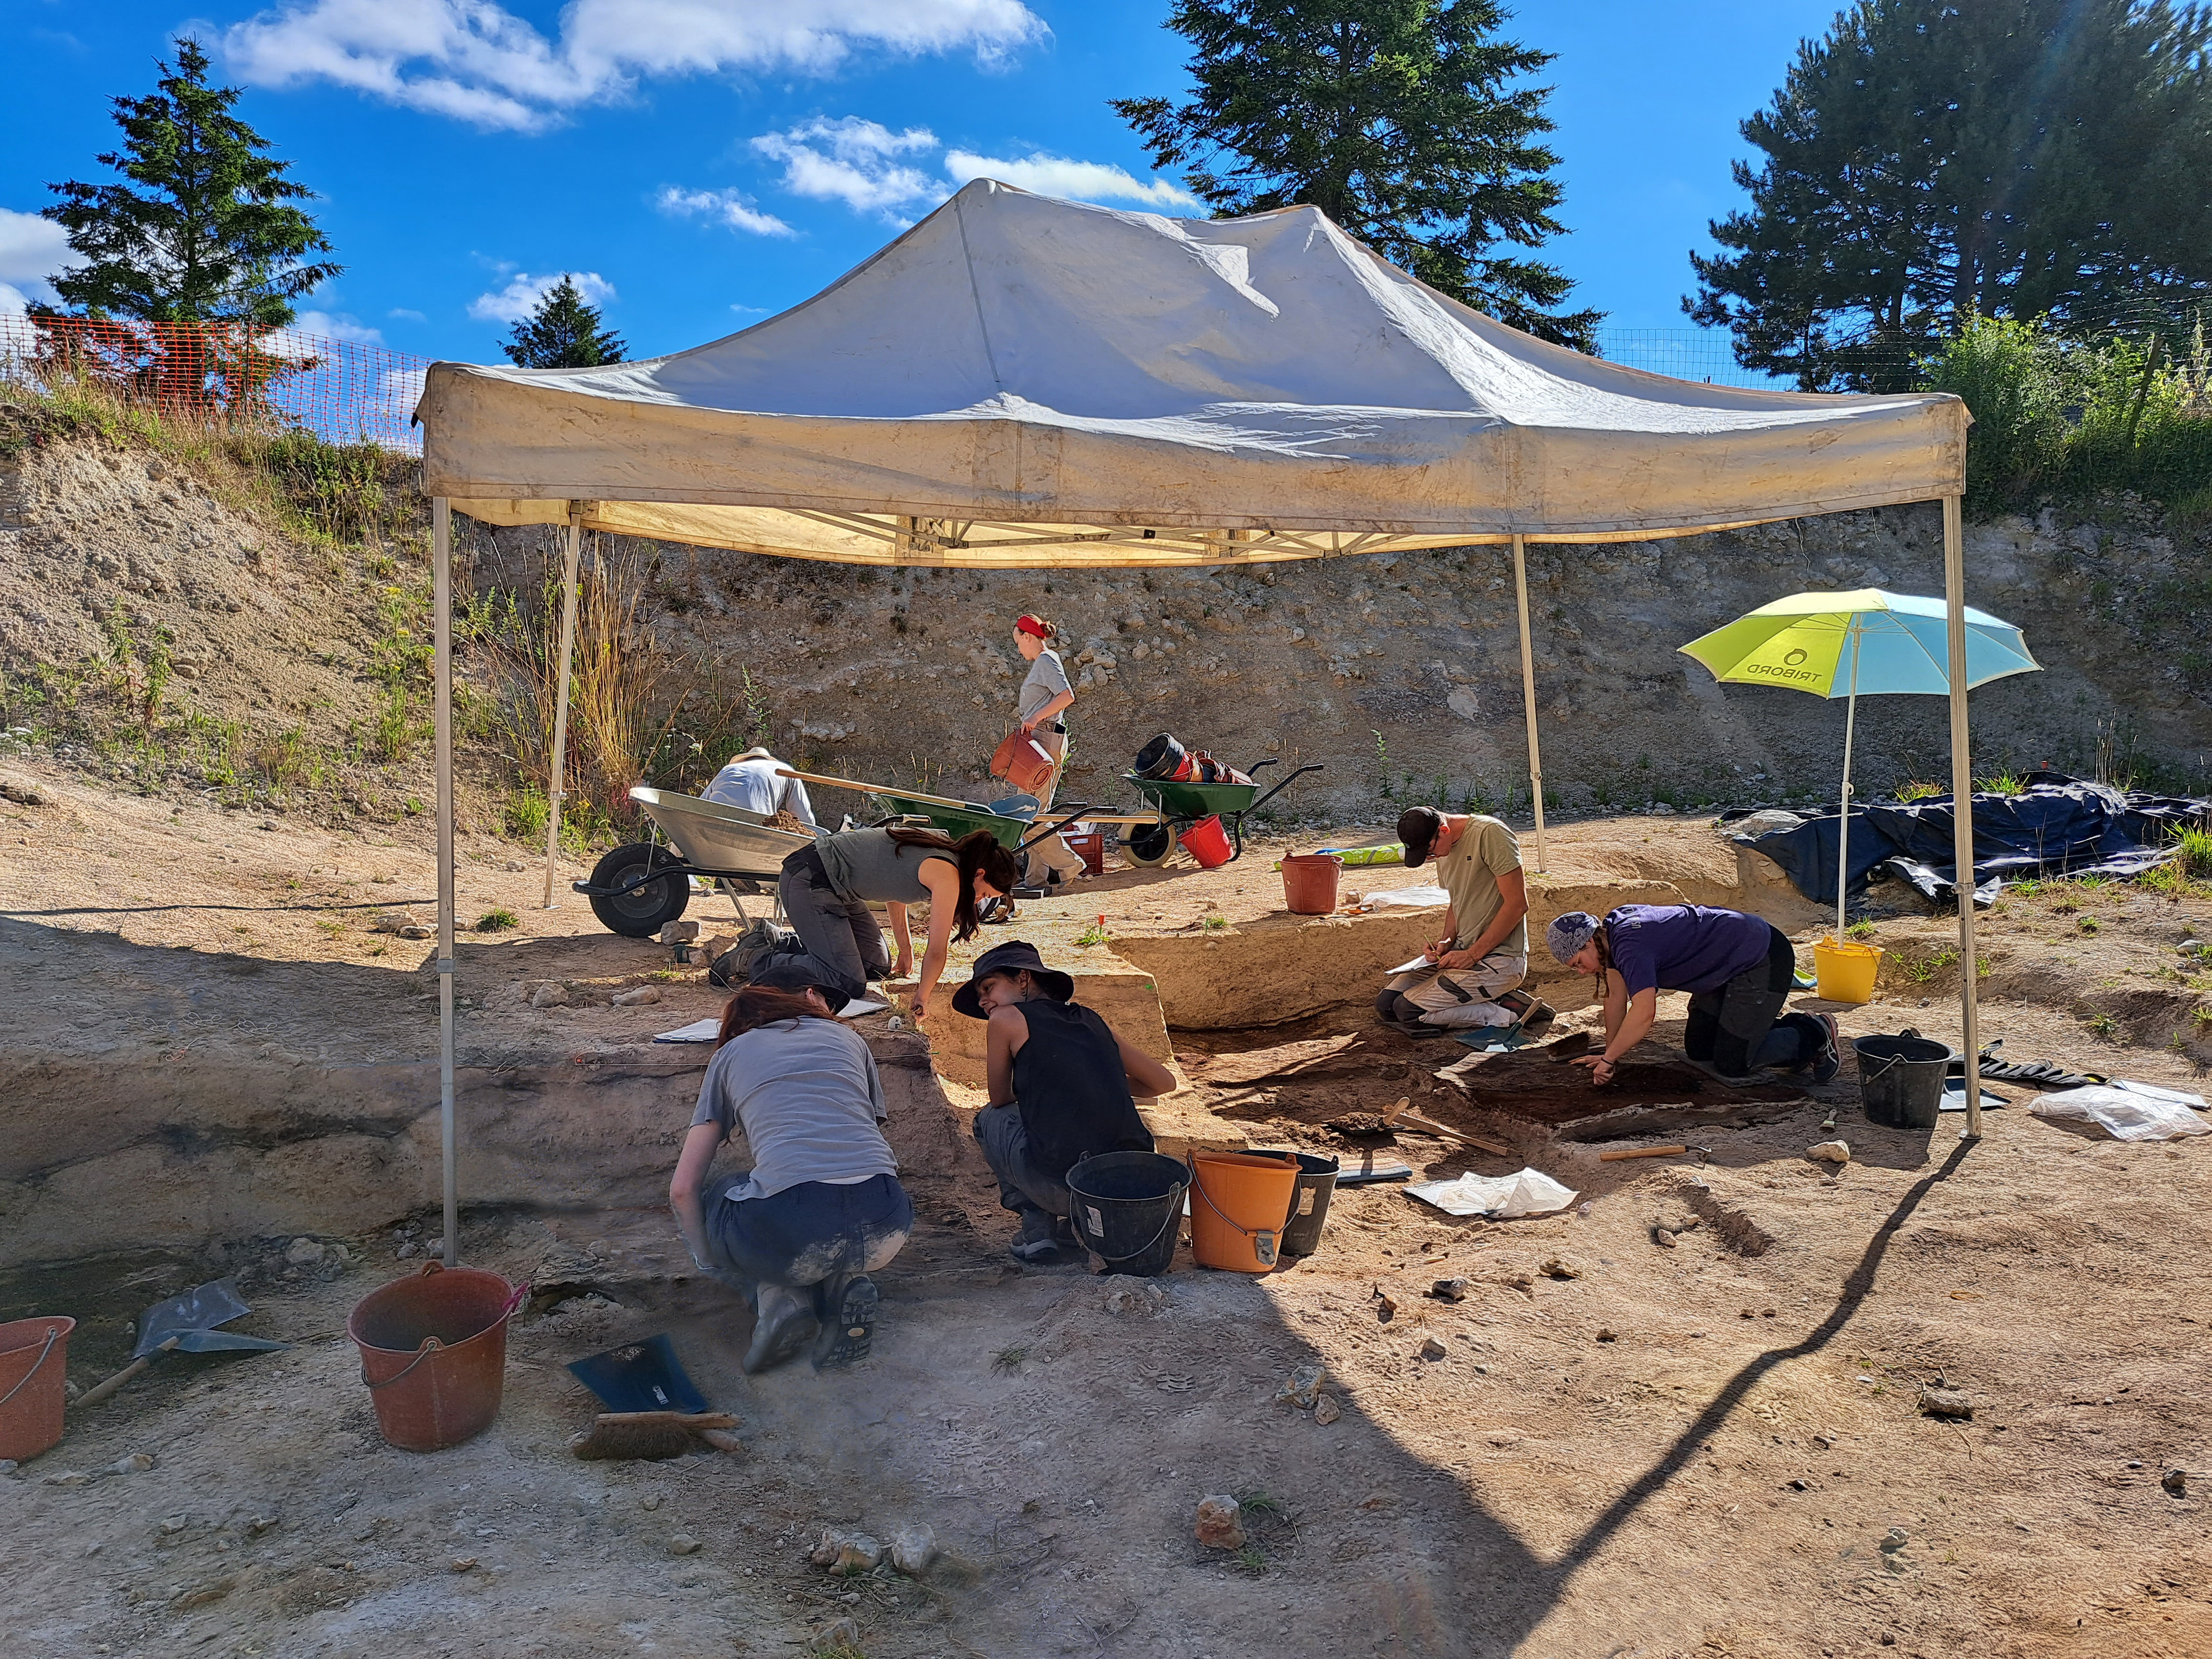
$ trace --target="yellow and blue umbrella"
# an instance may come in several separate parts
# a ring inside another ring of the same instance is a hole
[[[1837,592],[1802,592],[1774,601],[1680,647],[1723,682],[1777,685],[1847,702],[1838,854],[1838,941],[1844,930],[1852,739],[1857,694],[1949,694],[1948,615],[1943,599],[1864,589]],[[2018,629],[1984,611],[1966,609],[1967,687],[2039,669]],[[1972,886],[1971,872],[1961,872],[1962,891]]]

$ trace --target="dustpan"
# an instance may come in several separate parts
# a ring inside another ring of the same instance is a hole
[[[198,1286],[149,1307],[141,1317],[132,1358],[143,1358],[161,1349],[174,1337],[176,1348],[189,1352],[202,1352],[212,1347],[262,1344],[265,1340],[232,1336],[228,1342],[204,1344],[202,1339],[220,1334],[210,1329],[252,1311],[240,1296],[235,1279],[228,1277]],[[283,1346],[267,1342],[269,1348]]]
[[[570,1363],[567,1369],[613,1413],[660,1412],[704,1413],[709,1409],[708,1402],[683,1370],[666,1334],[659,1334],[638,1342],[613,1348]]]

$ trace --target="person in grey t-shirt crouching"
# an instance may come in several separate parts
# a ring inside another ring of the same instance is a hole
[[[749,1297],[757,1317],[743,1370],[752,1375],[789,1359],[811,1341],[815,1367],[849,1364],[869,1352],[879,1293],[868,1274],[889,1265],[913,1229],[913,1205],[896,1177],[896,1160],[878,1125],[888,1118],[878,1071],[863,1039],[834,1018],[848,1000],[842,990],[823,988],[801,962],[775,963],[731,1000],[671,1185],[669,1200],[696,1264]],[[752,1156],[751,1169],[708,1176],[719,1147],[740,1131]]]

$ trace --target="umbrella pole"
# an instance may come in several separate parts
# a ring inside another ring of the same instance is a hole
[[[572,501],[565,534],[562,588],[562,616],[557,675],[556,706],[550,760],[548,795],[549,819],[546,854],[544,908],[556,908],[556,858],[563,811],[566,738],[579,586],[581,507]]]
[[[1536,869],[1540,872],[1547,871],[1543,793],[1525,562],[1524,538],[1516,534],[1511,540],[1518,617],[1522,672],[1536,848]]]
[[[1848,702],[1840,800],[1838,893],[1838,918],[1835,941],[1839,946],[1844,943],[1846,918],[1849,816],[1852,790],[1851,781],[1860,628],[1855,617],[1850,626],[1851,647],[1851,679]]]
[[[437,801],[438,923],[437,953],[440,1018],[441,1133],[444,1237],[441,1261],[449,1268],[458,1263],[454,1055],[454,933],[455,930],[454,812],[451,722],[452,657],[450,564],[450,505],[447,497],[432,501],[434,659],[434,709]]]
[[[1944,543],[1952,773],[1961,977],[1960,1001],[1966,1092],[1965,1137],[1978,1139],[1982,1133],[1979,1078],[1976,933],[1974,909],[1972,790],[1968,706],[1967,640],[1965,611],[1961,496],[1949,494],[1942,498]]]

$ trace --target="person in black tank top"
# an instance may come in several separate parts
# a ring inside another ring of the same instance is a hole
[[[1072,1001],[1073,977],[1046,967],[1033,945],[1010,940],[980,957],[969,982],[953,995],[956,1012],[987,1021],[990,1104],[976,1117],[973,1131],[1000,1184],[1001,1205],[1021,1218],[1011,1253],[1018,1262],[1032,1267],[1083,1265],[1088,1259],[1067,1220],[1073,1204],[1065,1178],[1074,1164],[1091,1154],[1154,1148],[1133,1098],[1172,1093],[1176,1081],[1165,1066],[1120,1038],[1097,1012]]]

